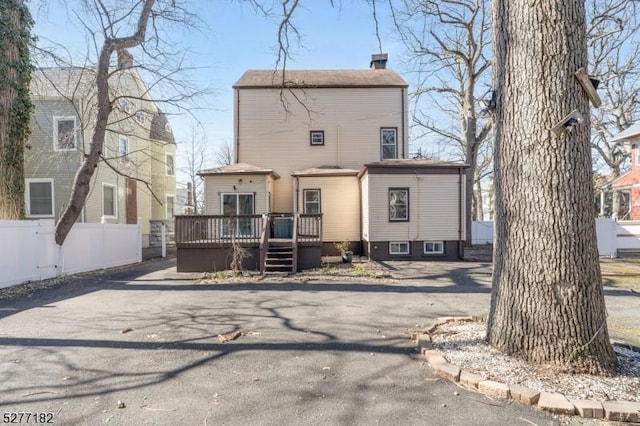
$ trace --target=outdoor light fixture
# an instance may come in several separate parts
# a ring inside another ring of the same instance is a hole
[[[575,109],[556,124],[551,130],[556,136],[560,136],[563,132],[571,132],[576,125],[582,123],[584,119],[581,113],[576,109]]]
[[[589,77],[584,67],[579,69],[575,72],[575,76],[585,91],[590,100],[594,107],[598,108],[601,104],[601,100],[596,90],[600,84],[599,80]]]

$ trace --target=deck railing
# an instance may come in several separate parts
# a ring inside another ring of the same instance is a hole
[[[322,245],[322,214],[300,214],[297,223],[297,242],[301,245]]]
[[[264,226],[264,219],[262,215],[236,215],[232,216],[216,215],[192,215],[188,216],[175,216],[175,238],[177,247],[222,247],[237,242],[244,246],[258,246],[261,242]]]
[[[197,247],[201,248],[214,247],[222,247],[230,245],[235,241],[244,246],[264,246],[270,238],[282,238],[274,229],[274,219],[279,220],[291,219],[296,232],[291,232],[290,238],[296,235],[297,244],[304,246],[322,245],[322,214],[300,214],[294,222],[292,214],[273,214],[271,215],[236,215],[232,216],[216,215],[184,215],[175,217],[175,241],[177,247]]]

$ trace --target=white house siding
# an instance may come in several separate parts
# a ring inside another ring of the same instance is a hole
[[[362,240],[369,241],[369,208],[368,208],[370,200],[369,193],[369,175],[365,174],[361,179],[361,201],[362,209],[361,207],[362,223]]]
[[[299,184],[298,211],[303,212],[304,208],[303,190],[308,189],[320,189],[321,199],[321,212],[323,216],[323,242],[329,242],[360,241],[360,207],[358,178],[354,176],[338,176],[306,177],[300,176]]]
[[[255,214],[262,214],[267,212],[267,196],[266,192],[267,184],[267,179],[271,181],[271,177],[264,175],[209,175],[205,177],[205,215],[221,215],[221,193],[254,193],[254,202]]]
[[[299,100],[278,89],[239,89],[236,94],[239,125],[236,136],[239,144],[237,148],[238,162],[267,165],[282,177],[275,182],[274,211],[291,212],[293,207],[292,181],[291,172],[308,168],[327,165],[358,169],[365,163],[379,161],[381,157],[380,127],[394,127],[398,129],[398,157],[405,156],[408,150],[402,112],[406,90],[402,88],[322,88],[297,90]],[[310,130],[324,130],[324,146],[310,146]],[[288,112],[284,109],[280,97],[282,92],[287,99]]]
[[[446,175],[424,174],[415,175],[403,174],[368,174],[369,216],[368,223],[369,241],[423,241],[427,240],[448,241],[456,241],[465,238],[458,233],[465,230],[461,225],[460,214],[461,209],[459,191],[460,186],[459,175]],[[389,222],[389,215],[388,192],[389,188],[409,188],[409,222]]]

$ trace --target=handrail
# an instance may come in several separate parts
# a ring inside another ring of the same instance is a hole
[[[260,243],[260,265],[261,273],[264,273],[265,271],[266,253],[268,249],[268,242],[270,235],[270,216],[266,213],[262,215],[263,221],[263,226]]]

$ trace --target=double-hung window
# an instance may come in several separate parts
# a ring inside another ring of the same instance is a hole
[[[69,151],[77,149],[76,132],[76,121],[75,117],[54,117],[54,150],[59,151]]]
[[[317,214],[321,213],[321,206],[320,189],[306,189],[303,191],[304,201],[304,214]]]
[[[118,139],[118,157],[122,160],[128,160],[129,150],[129,143],[128,138],[122,135],[120,135]]]
[[[390,188],[388,197],[389,199],[389,221],[393,222],[402,221],[409,221],[409,188]]]
[[[381,150],[381,160],[392,159],[398,159],[397,129],[398,128],[380,128]]]
[[[117,217],[117,190],[116,186],[111,184],[103,183],[102,190],[103,194],[103,216],[113,218]]]
[[[167,153],[165,155],[166,175],[171,176],[175,175],[174,155],[173,157],[173,155]]]
[[[175,197],[172,195],[166,195],[166,219],[173,219],[174,217],[174,203]]]
[[[26,185],[25,192],[27,216],[35,218],[38,217],[54,217],[54,202],[53,179],[26,179]]]

